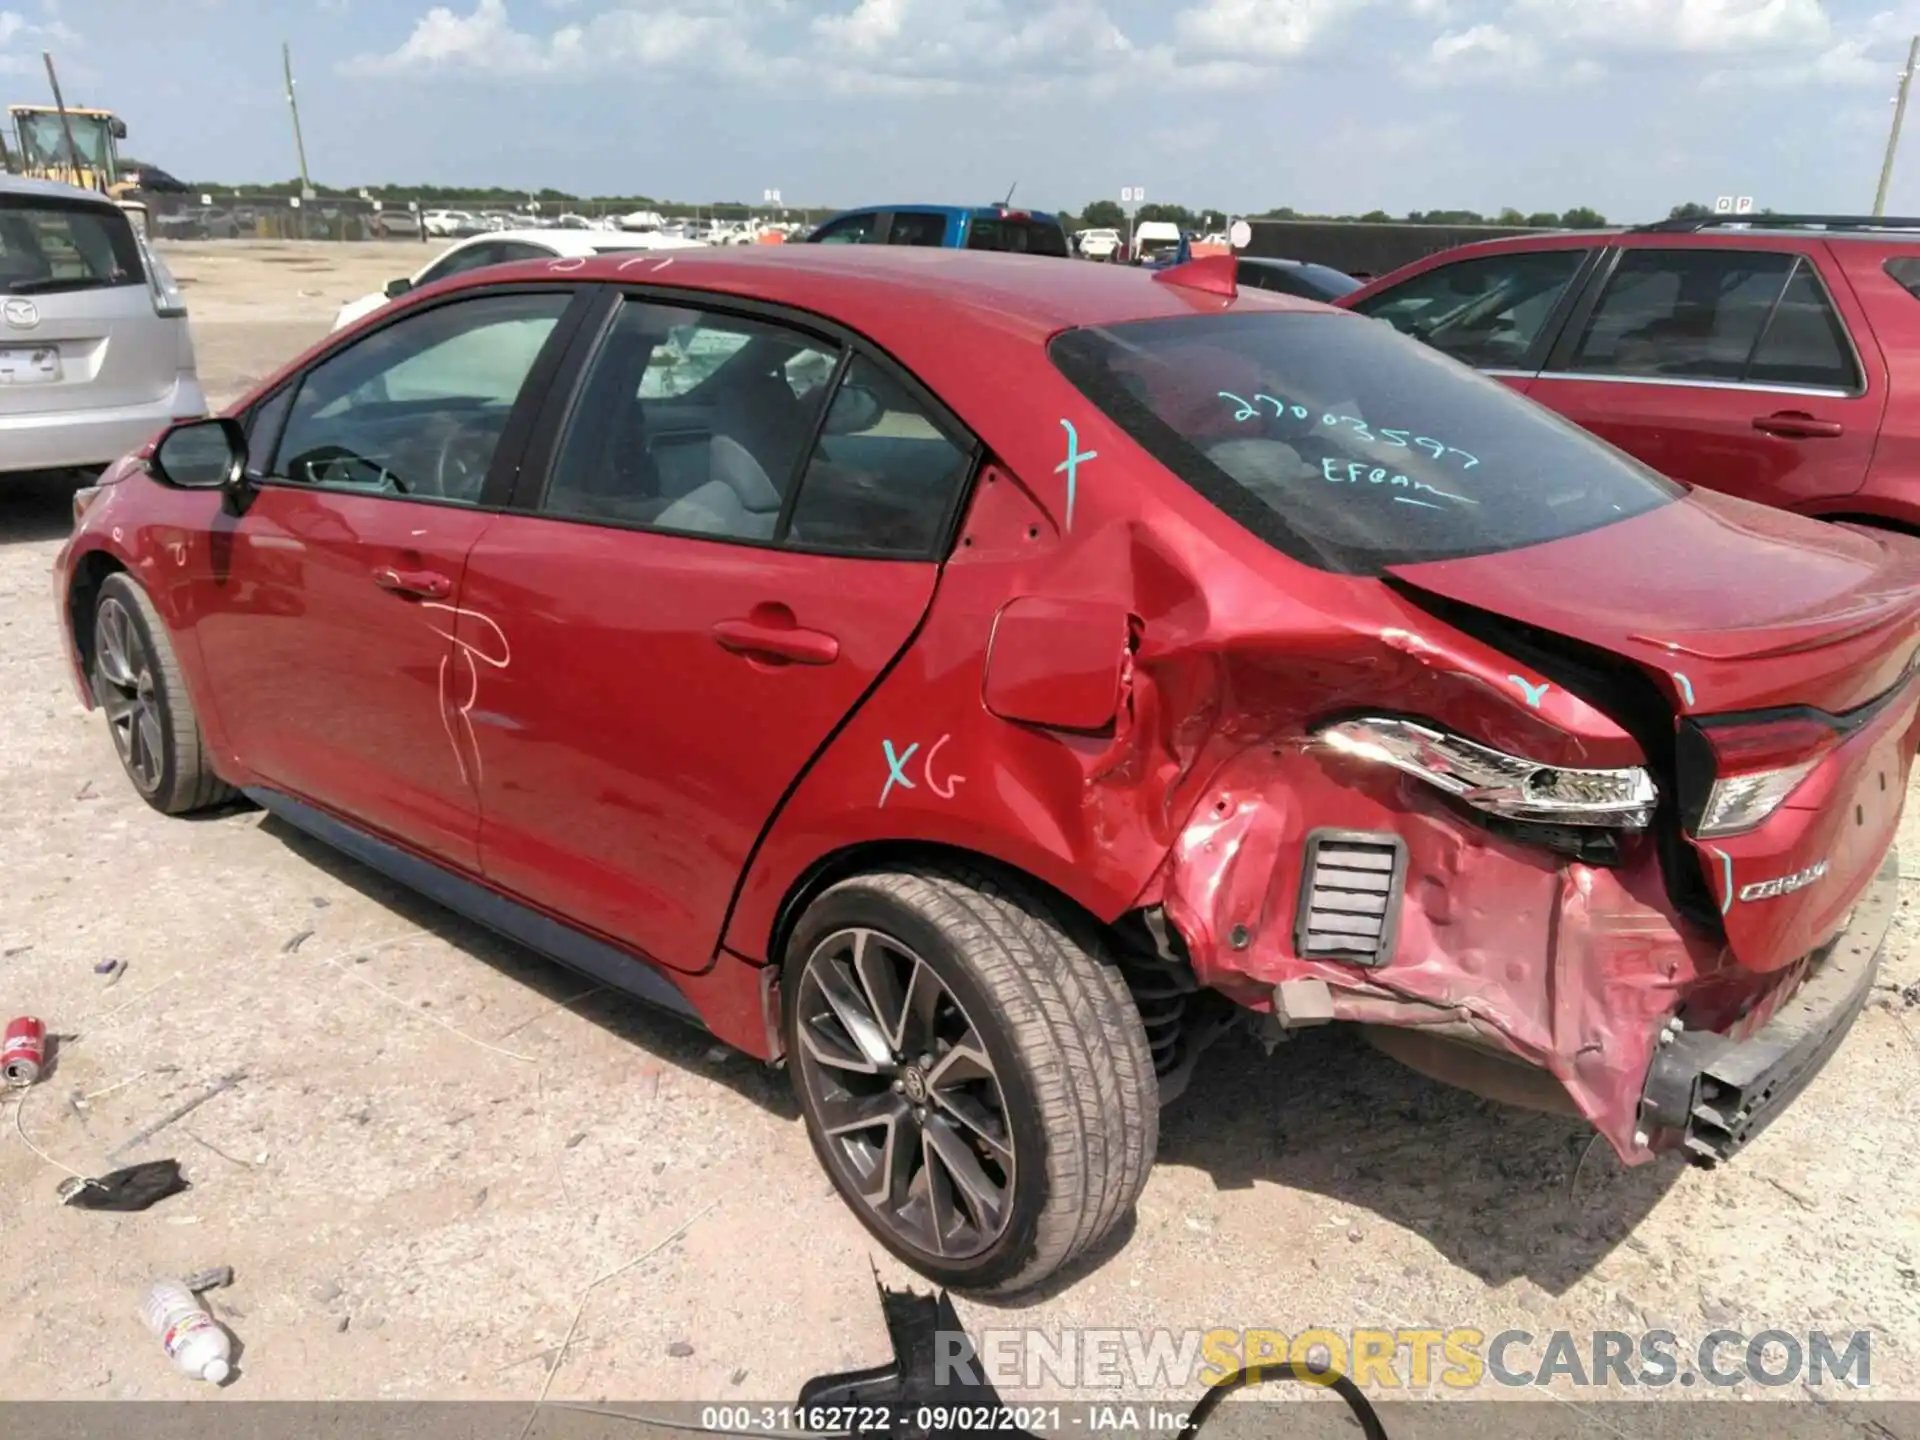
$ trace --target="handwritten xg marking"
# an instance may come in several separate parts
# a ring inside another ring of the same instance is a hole
[[[883,749],[888,775],[877,805],[883,807],[896,784],[911,791],[919,788],[907,773],[907,764],[920,749],[919,741],[911,744],[897,754],[891,739],[883,739]],[[952,736],[943,733],[928,749],[920,767],[920,772],[930,792],[942,799],[952,799],[956,788],[966,780],[963,775],[949,774],[944,785],[935,776],[933,761]]]

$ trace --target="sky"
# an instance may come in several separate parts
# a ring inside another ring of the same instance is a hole
[[[1251,213],[1283,205],[1314,212],[1597,208],[1617,221],[1656,218],[1681,201],[1743,195],[1777,211],[1864,212],[1871,206],[1909,40],[1920,31],[1918,0],[610,0],[0,0],[0,101],[46,99],[40,51],[53,50],[69,101],[116,108],[131,129],[125,150],[193,181],[283,180],[298,173],[281,72],[280,43],[292,45],[310,172],[320,184],[494,184],[699,202],[757,199],[775,187],[790,205],[990,201],[1008,193],[1034,207],[1075,209],[1140,185],[1149,199]],[[1920,134],[1895,172],[1888,211],[1920,214]]]

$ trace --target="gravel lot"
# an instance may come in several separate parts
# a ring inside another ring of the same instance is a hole
[[[907,1277],[869,1242],[818,1171],[783,1077],[453,918],[247,809],[192,823],[158,817],[123,783],[100,719],[77,706],[54,633],[46,572],[69,520],[63,491],[0,483],[0,802],[12,818],[0,845],[0,1011],[37,1013],[66,1038],[51,1078],[0,1110],[0,1383],[10,1398],[170,1398],[188,1394],[133,1315],[147,1278],[227,1263],[238,1277],[215,1305],[244,1345],[231,1398],[535,1398],[578,1309],[578,1329],[550,1383],[553,1398],[790,1399],[812,1374],[883,1361],[887,1349],[868,1261],[893,1284]],[[1424,1082],[1338,1034],[1315,1033],[1267,1055],[1253,1042],[1223,1044],[1164,1123],[1161,1160],[1128,1233],[1037,1302],[997,1309],[961,1302],[969,1326],[1475,1326],[1483,1329],[1872,1330],[1875,1398],[1920,1398],[1920,1174],[1912,1158],[1920,1079],[1920,1012],[1897,992],[1920,981],[1914,913],[1902,903],[1877,998],[1816,1085],[1736,1163],[1711,1173],[1660,1165],[1629,1173],[1565,1119],[1502,1111]],[[324,333],[336,305],[422,263],[425,247],[207,243],[170,252],[193,307],[204,379],[223,401]],[[118,1217],[63,1209],[54,1197],[62,1166],[100,1174],[116,1144],[226,1075],[235,1084],[124,1158],[179,1158],[194,1188],[144,1214]],[[683,1229],[682,1237],[581,1301],[587,1285]],[[1919,810],[1902,830],[1907,872],[1920,878]],[[1569,1433],[1630,1433],[1592,1418],[1585,1398]],[[111,989],[93,971],[109,956],[128,963]]]

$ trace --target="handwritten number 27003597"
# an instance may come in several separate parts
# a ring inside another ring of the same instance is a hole
[[[1323,412],[1319,423],[1325,429],[1347,428],[1360,440],[1390,445],[1399,448],[1418,448],[1428,453],[1437,461],[1450,454],[1460,457],[1462,470],[1470,470],[1480,463],[1477,457],[1437,439],[1413,435],[1407,430],[1382,427],[1376,432],[1361,418]],[[1232,392],[1221,391],[1218,397],[1236,404],[1235,421],[1243,422],[1258,415],[1260,404],[1271,405],[1275,418],[1284,418],[1290,413],[1295,419],[1308,420],[1312,413],[1308,407],[1259,393],[1250,401]]]

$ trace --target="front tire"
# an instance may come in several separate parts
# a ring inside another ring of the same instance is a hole
[[[93,621],[92,682],[97,705],[106,713],[113,742],[127,777],[141,797],[162,813],[176,816],[228,802],[235,793],[214,771],[164,623],[141,587],[123,572],[105,579],[95,603]]]
[[[955,1289],[1008,1294],[1034,1286],[1108,1235],[1138,1200],[1157,1146],[1158,1088],[1145,1032],[1123,977],[1102,956],[1094,927],[1024,885],[963,867],[859,875],[828,888],[805,912],[788,947],[783,979],[783,1022],[790,1071],[816,1154],[851,1209],[891,1252],[927,1277]]]

